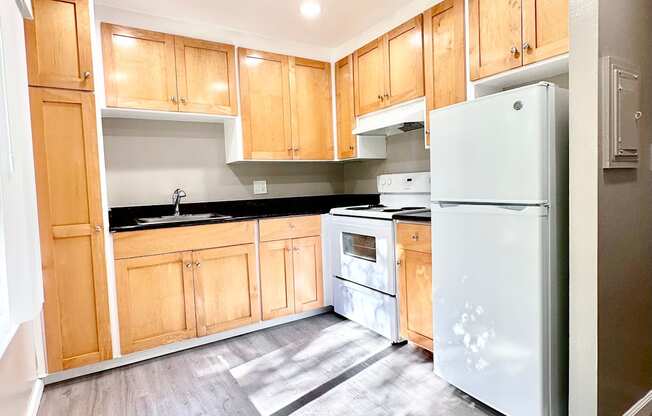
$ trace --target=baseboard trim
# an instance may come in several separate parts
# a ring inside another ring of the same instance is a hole
[[[647,394],[631,407],[628,411],[623,414],[623,416],[652,416],[652,391],[649,391]]]
[[[316,309],[267,321],[262,321],[257,323],[207,336],[190,339],[163,346],[118,357],[108,361],[104,361],[86,366],[62,371],[57,373],[47,374],[42,380],[45,385],[51,384],[123,366],[155,358],[234,337],[281,325],[334,311],[332,306],[327,306]]]
[[[26,416],[37,416],[44,388],[44,383],[42,379],[36,379],[33,386],[30,396],[29,402],[26,413]]]

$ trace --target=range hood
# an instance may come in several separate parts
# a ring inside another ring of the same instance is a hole
[[[426,105],[424,97],[415,100],[395,105],[395,106],[362,116],[357,118],[357,123],[356,128],[351,132],[355,135],[364,136],[391,136],[418,129],[423,129],[426,116]]]

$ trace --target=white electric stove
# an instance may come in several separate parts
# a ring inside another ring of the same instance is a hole
[[[395,228],[392,220],[395,215],[427,211],[430,200],[430,172],[417,173],[382,175],[377,178],[377,184],[380,195],[380,205],[375,205],[335,208],[331,210],[333,229],[333,271],[334,275],[333,298],[335,312],[364,326],[388,338],[393,342],[400,342],[399,330],[396,275]]]

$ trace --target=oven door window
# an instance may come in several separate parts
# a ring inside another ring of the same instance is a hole
[[[376,238],[372,236],[367,236],[358,234],[342,232],[342,240],[343,254],[375,263],[376,261]]]

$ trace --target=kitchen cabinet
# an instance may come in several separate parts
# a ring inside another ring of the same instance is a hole
[[[354,52],[353,65],[354,69],[355,115],[360,116],[402,102],[424,96],[423,47],[423,32],[422,17],[421,14]]]
[[[112,358],[104,246],[103,219],[100,192],[99,160],[96,134],[94,96],[88,92],[30,87],[31,120],[40,233],[44,292],[44,321],[48,372],[54,372],[93,363]]]
[[[569,0],[523,0],[522,6],[523,19],[523,63],[526,65],[568,52],[569,48]]]
[[[196,328],[192,252],[181,252],[117,260],[115,264],[119,314],[121,347],[122,353],[126,354],[194,337],[196,336]]]
[[[177,36],[175,36],[175,52],[178,94],[179,98],[179,112],[189,112],[234,115],[238,113],[235,71],[235,50],[234,46]]]
[[[288,56],[240,48],[239,53],[240,87],[242,111],[243,139],[243,153],[245,159],[292,159],[293,153],[290,106],[289,68]]]
[[[197,321],[197,335],[202,336],[254,323],[260,321],[260,309],[257,277],[255,263],[255,249],[253,244],[240,245],[204,250],[193,252],[193,259],[195,290],[195,301]]]
[[[445,0],[424,12],[424,48],[425,70],[425,85],[427,112],[461,102],[466,101],[465,33],[464,0]],[[426,144],[429,144],[430,134],[426,134]],[[425,123],[429,124],[428,117]]]
[[[235,73],[235,46],[193,39],[162,33],[102,23],[102,42],[107,106],[140,109],[181,112],[194,112],[227,115],[237,115],[237,105]]]
[[[353,56],[350,55],[338,61],[335,65],[336,101],[337,106],[336,110],[337,120],[338,159],[346,159],[356,157],[357,151],[357,143],[356,136],[351,134],[356,124],[355,120],[354,97],[353,66]]]
[[[329,63],[294,57],[289,57],[289,83],[290,87],[293,159],[298,160],[326,160],[333,159],[333,151],[331,83],[331,67]]]
[[[469,0],[469,19],[471,80],[475,80],[545,59],[568,51],[568,0],[526,0],[522,1],[504,0]]]
[[[405,223],[398,223],[397,228],[397,246],[400,322],[400,328],[401,336],[426,349],[433,351],[432,265],[431,260],[431,233],[429,225],[425,225]]]
[[[202,336],[260,321],[260,308],[254,249],[255,221],[227,223],[115,233],[113,237],[122,353],[130,353],[198,336]]]
[[[34,19],[25,19],[24,24],[29,85],[34,86],[92,91],[94,87],[92,72],[92,59],[90,33],[90,20],[87,0],[34,0],[32,3]]]
[[[242,48],[239,52],[240,88],[242,107],[243,141],[243,158],[253,160],[328,160],[333,158],[331,95],[331,72],[329,63]]]
[[[323,306],[323,280],[321,238],[321,224],[319,215],[306,217],[284,218],[260,221],[260,256],[262,312],[264,320],[306,311]]]

